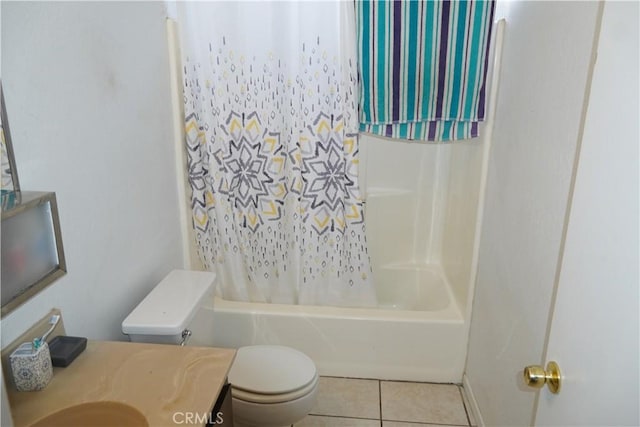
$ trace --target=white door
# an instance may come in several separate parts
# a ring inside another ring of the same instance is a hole
[[[639,144],[639,58],[638,31],[639,2],[605,2],[589,103],[585,123],[559,281],[546,354],[546,361],[554,360],[558,363],[564,377],[560,394],[552,395],[546,387],[539,393],[535,425],[596,425],[601,426],[640,425],[639,408],[639,275],[638,182]]]
[[[497,5],[507,22],[506,27],[487,182],[477,276],[464,387],[470,391],[481,422],[488,426],[529,426],[536,411],[535,400],[540,393],[525,386],[521,379],[524,364],[540,364],[544,358],[548,323],[558,271],[577,148],[582,129],[582,112],[593,62],[594,38],[598,28],[601,6],[596,2],[546,1],[498,1]]]

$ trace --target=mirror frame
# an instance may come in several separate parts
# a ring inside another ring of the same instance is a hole
[[[9,124],[8,118],[5,105],[4,92],[2,85],[2,81],[0,79],[0,112],[1,130],[4,137],[5,147],[8,159],[12,181],[13,188],[6,191],[10,192],[19,192],[20,188],[17,167],[14,155]]]

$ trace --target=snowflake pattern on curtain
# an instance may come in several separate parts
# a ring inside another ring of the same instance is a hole
[[[291,64],[269,52],[263,60],[229,48],[226,37],[209,43],[208,62],[186,57],[184,66],[186,138],[193,221],[201,257],[206,268],[222,273],[221,291],[226,298],[254,301],[333,305],[375,305],[364,229],[363,202],[358,190],[357,78],[354,58],[345,61],[326,52],[319,36],[311,47],[301,42],[298,64]]]

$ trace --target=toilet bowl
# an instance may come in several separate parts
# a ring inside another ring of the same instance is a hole
[[[317,370],[312,360],[302,352],[289,347],[273,345],[257,345],[239,348],[227,378],[231,386],[234,425],[240,427],[274,427],[289,426],[305,417],[315,405],[318,383]],[[215,273],[183,270],[174,270],[153,289],[122,323],[122,330],[134,342],[207,345],[212,346],[212,328],[223,328],[225,325],[210,325],[212,317],[203,306],[212,292],[216,278]]]
[[[229,374],[229,381],[232,385],[232,399],[234,415],[234,426],[271,426],[276,427],[289,425],[305,417],[314,405],[316,400],[318,377],[314,363],[308,356],[294,349],[282,346],[264,345],[258,345],[239,348]]]

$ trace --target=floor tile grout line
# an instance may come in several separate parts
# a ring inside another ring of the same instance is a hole
[[[395,383],[423,384],[440,385],[445,385],[462,386],[462,383],[448,382],[437,382],[423,381],[401,380],[392,380],[382,379],[378,381],[384,382]]]
[[[429,384],[438,385],[452,385],[460,387],[462,386],[462,383],[450,382],[443,382],[421,381],[404,380],[382,379],[359,377],[333,376],[328,375],[320,375],[320,378],[332,378],[345,379],[364,380],[384,382],[401,383]]]
[[[381,425],[382,425],[384,421],[401,423],[406,424],[411,424],[422,425],[427,424],[436,426],[449,427],[466,427],[459,424],[445,424],[434,422],[411,421],[390,419],[382,419],[359,417],[348,416],[330,415],[326,415],[310,414],[307,416],[318,417],[334,418],[343,419],[366,420],[375,421],[380,421]]]
[[[333,418],[346,420],[350,420],[377,421],[380,423],[380,427],[382,427],[382,419],[370,418],[355,417],[349,416],[344,416],[328,415],[324,415],[308,414],[307,417],[318,417]],[[295,427],[295,424],[291,426],[291,427]]]
[[[383,421],[392,422],[407,424],[425,425],[426,424],[435,426],[450,427],[467,427],[459,424],[445,424],[434,422],[424,421],[409,421],[403,420],[385,419],[380,421]]]
[[[382,381],[380,380],[378,380],[378,388],[379,408],[379,415],[380,427],[384,426],[383,425],[382,416]]]
[[[313,413],[309,413],[308,416],[320,417],[341,418],[352,419],[365,420],[369,420],[376,421],[380,420],[379,418],[375,418],[359,417],[353,416],[333,415],[321,414]]]

